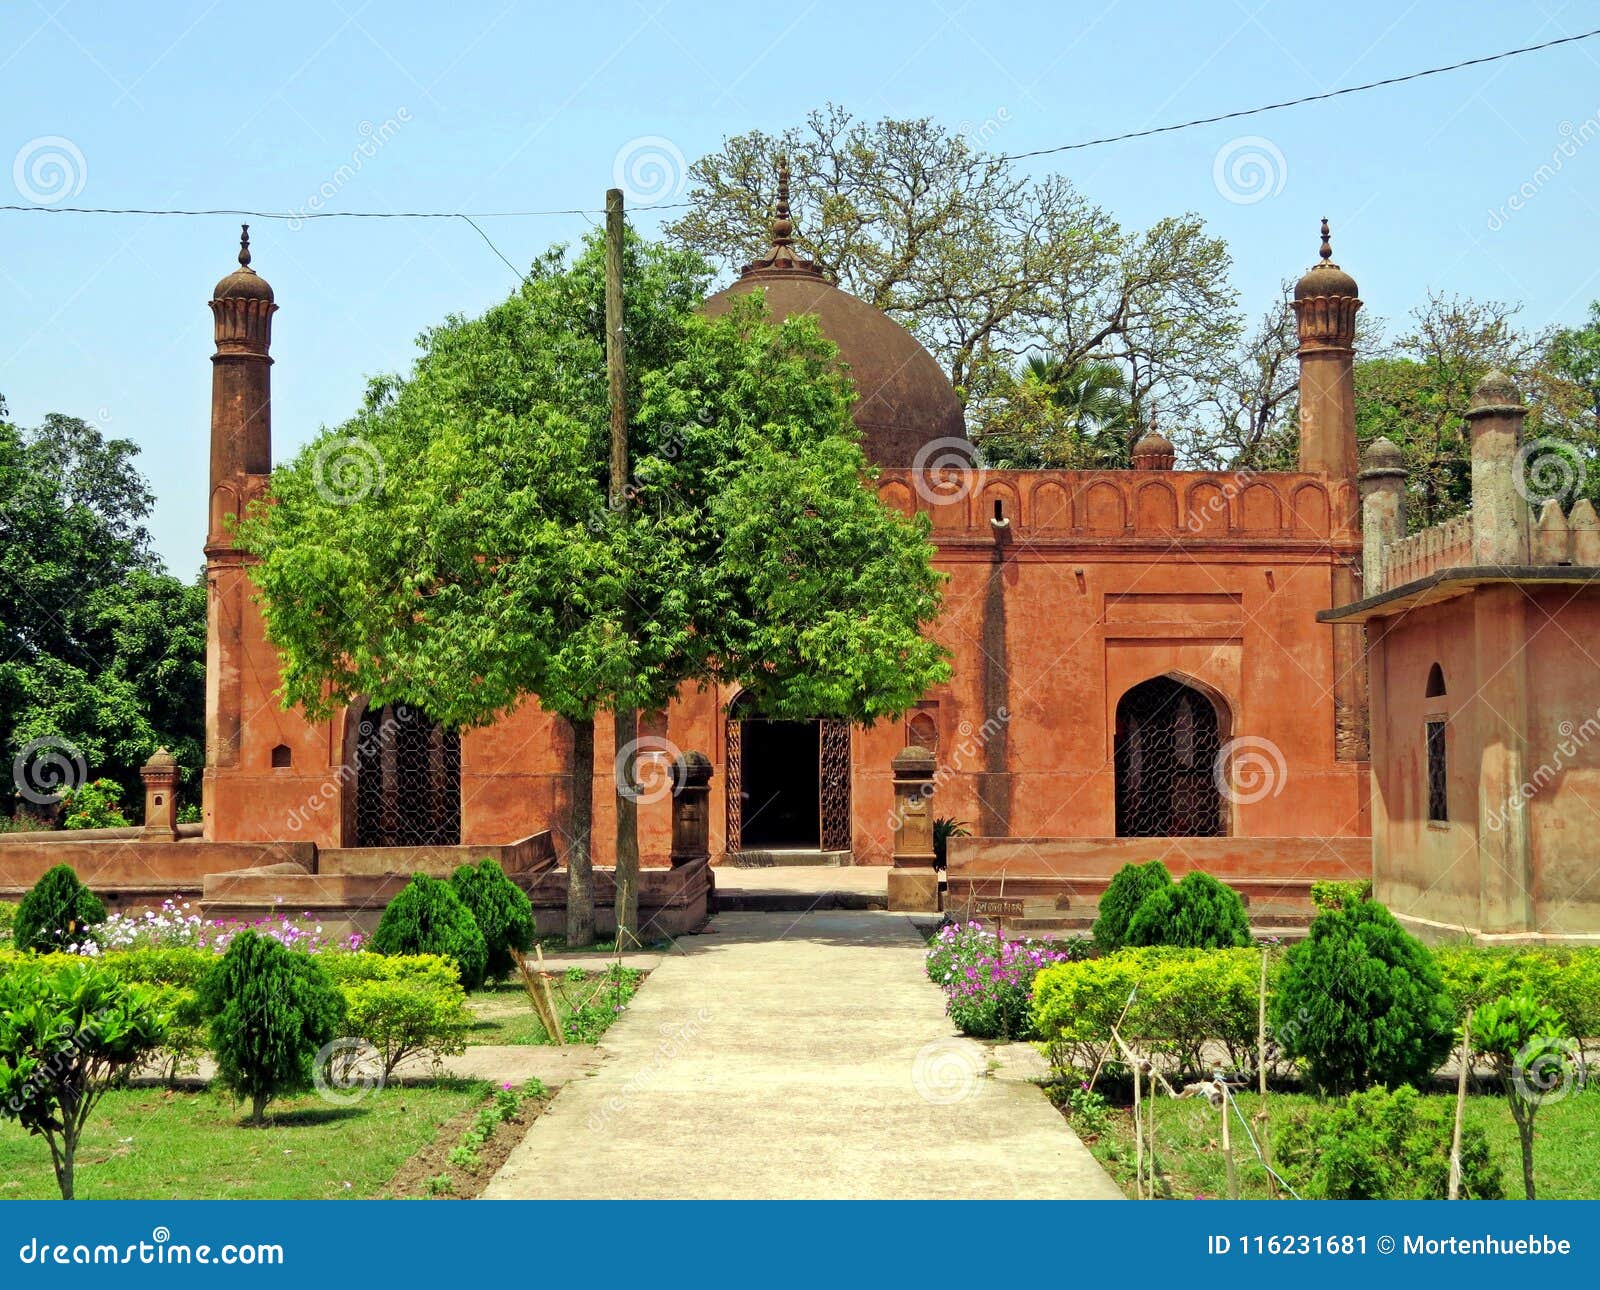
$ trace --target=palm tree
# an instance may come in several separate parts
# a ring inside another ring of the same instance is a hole
[[[1097,361],[1068,363],[1035,355],[1027,360],[1022,379],[1038,383],[1047,390],[1049,403],[1062,414],[1056,433],[1066,451],[1045,452],[1047,456],[1072,458],[1064,464],[1119,468],[1130,464],[1130,432],[1135,418],[1124,372],[1115,364]]]

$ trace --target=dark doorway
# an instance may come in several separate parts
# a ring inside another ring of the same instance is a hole
[[[1142,837],[1222,836],[1226,831],[1217,767],[1222,741],[1218,711],[1206,693],[1164,675],[1134,686],[1119,701],[1116,713],[1115,756],[1117,836]]]
[[[747,717],[742,721],[741,778],[742,793],[742,844],[745,849],[815,849],[821,844],[819,804],[820,732],[819,722],[772,721]]]
[[[460,841],[460,742],[458,732],[433,721],[416,708],[398,704],[364,710],[352,734],[354,742],[350,759],[356,775],[353,845],[359,847],[422,846],[458,845]]]

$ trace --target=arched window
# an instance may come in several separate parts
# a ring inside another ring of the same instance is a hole
[[[1425,691],[1425,697],[1432,698],[1446,696],[1447,692],[1442,669],[1439,663],[1435,662],[1432,665],[1428,674]]]
[[[270,766],[275,769],[290,768],[292,764],[292,756],[291,749],[286,744],[279,744],[272,749],[270,755]]]
[[[938,752],[939,736],[937,721],[931,713],[923,711],[912,714],[908,721],[906,729],[908,746],[915,745],[923,747],[934,753]]]
[[[1222,836],[1227,831],[1216,769],[1222,742],[1218,710],[1205,692],[1163,675],[1137,685],[1124,694],[1117,707],[1114,756],[1116,785],[1116,830],[1118,836],[1151,837]]]
[[[458,845],[460,841],[460,741],[458,731],[437,724],[415,707],[398,704],[364,710],[355,729],[351,761],[355,771],[354,846],[366,847]]]

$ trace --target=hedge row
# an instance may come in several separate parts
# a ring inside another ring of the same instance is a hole
[[[1109,1051],[1112,1027],[1143,1051],[1168,1058],[1179,1070],[1200,1073],[1210,1068],[1203,1054],[1207,1044],[1220,1044],[1235,1067],[1254,1067],[1262,950],[1125,949],[1097,959],[1056,964],[1041,971],[1034,981],[1034,1022],[1038,1035],[1052,1047],[1053,1058],[1061,1067],[1090,1071]],[[1457,1025],[1467,1009],[1525,987],[1557,1011],[1571,1034],[1600,1038],[1600,948],[1512,949],[1453,946],[1433,951]],[[1282,954],[1269,956],[1269,998],[1285,965]]]
[[[439,955],[390,956],[360,951],[319,954],[316,959],[338,986],[345,999],[345,1028],[351,1037],[365,1039],[374,1046],[388,1076],[401,1060],[424,1050],[445,1056],[463,1052],[472,1020],[454,962]],[[221,960],[217,954],[198,948],[155,948],[108,952],[93,960],[112,970],[121,981],[153,987],[159,1006],[174,1013],[167,1049],[169,1079],[207,1050],[206,1018],[199,1002],[199,983]],[[46,968],[82,964],[85,959],[66,953],[28,954],[0,948],[0,973],[26,961]]]

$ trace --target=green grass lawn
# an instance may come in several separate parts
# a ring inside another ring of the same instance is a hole
[[[634,968],[588,970],[573,967],[551,981],[567,1042],[595,1043],[633,997],[646,973]],[[543,1045],[553,1042],[534,1010],[520,982],[490,983],[469,995],[468,1006],[476,1018],[467,1041],[472,1045]]]
[[[220,1092],[170,1092],[156,1087],[109,1092],[92,1115],[80,1145],[76,1171],[76,1195],[81,1199],[203,1199],[368,1198],[378,1194],[401,1165],[435,1138],[441,1125],[483,1100],[488,1086],[476,1081],[442,1081],[434,1085],[385,1088],[350,1107],[332,1106],[314,1094],[270,1105],[265,1129],[241,1127],[248,1110]],[[0,1199],[42,1199],[59,1197],[46,1143],[8,1122],[0,1125]]]
[[[1600,1199],[1600,1090],[1591,1089],[1541,1108],[1536,1119],[1535,1178],[1540,1199]],[[1220,1144],[1219,1112],[1202,1098],[1179,1100],[1162,1097],[1156,1103],[1156,1162],[1172,1198],[1225,1197],[1226,1167]],[[1520,1141],[1504,1097],[1485,1094],[1468,1097],[1465,1123],[1482,1128],[1501,1168],[1507,1197],[1522,1197]],[[1114,1108],[1107,1130],[1096,1137],[1081,1131],[1080,1135],[1125,1192],[1133,1194],[1134,1146],[1131,1115],[1127,1108]],[[1267,1198],[1267,1178],[1234,1118],[1231,1128],[1242,1198]],[[1307,1094],[1270,1094],[1269,1109],[1287,1112],[1293,1105],[1314,1100]],[[1250,1122],[1261,1105],[1257,1094],[1240,1093],[1235,1100]],[[1453,1104],[1453,1096],[1439,1093],[1438,1097]]]

